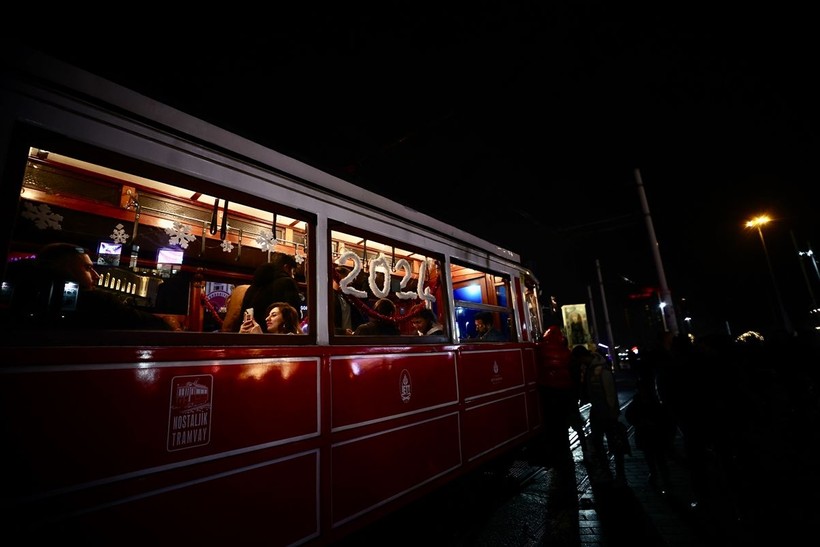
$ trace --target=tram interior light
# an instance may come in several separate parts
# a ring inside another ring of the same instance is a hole
[[[471,284],[458,288],[453,291],[454,297],[457,300],[461,300],[471,302],[482,303],[481,288],[479,284]]]
[[[104,265],[119,266],[122,249],[122,243],[118,243],[103,241],[98,244],[98,251],[97,264]]]
[[[159,248],[157,254],[157,268],[162,270],[164,265],[167,268],[172,265],[180,265],[183,261],[184,251],[180,249],[166,248]]]

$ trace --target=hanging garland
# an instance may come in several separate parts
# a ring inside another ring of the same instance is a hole
[[[221,318],[211,302],[203,293],[201,296],[202,303],[211,311],[213,317],[219,326],[221,327],[223,323],[223,319]]]

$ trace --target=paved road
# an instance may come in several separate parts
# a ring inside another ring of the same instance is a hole
[[[510,464],[474,472],[346,539],[343,545],[388,544],[402,546],[444,545],[451,546],[608,546],[634,545],[676,547],[777,544],[801,545],[814,540],[813,522],[820,510],[820,500],[814,495],[820,488],[820,473],[815,448],[820,430],[820,408],[814,398],[790,398],[779,383],[769,381],[758,389],[751,438],[759,440],[756,445],[743,445],[742,460],[728,467],[715,457],[704,471],[706,497],[693,507],[692,470],[684,455],[682,437],[677,437],[678,458],[671,460],[672,484],[665,494],[649,486],[645,464],[632,439],[633,455],[626,457],[627,486],[591,485],[577,442],[573,443],[573,462],[566,472],[540,466],[537,458],[522,450]],[[619,391],[622,407],[633,397],[628,373],[618,373]],[[722,415],[723,427],[728,437],[736,424]]]

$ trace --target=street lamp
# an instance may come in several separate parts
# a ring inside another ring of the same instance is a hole
[[[759,235],[773,285],[776,299],[782,319],[783,326],[787,333],[791,334],[793,333],[790,321],[784,307],[767,248],[761,227],[771,221],[771,218],[766,215],[760,215],[746,222],[746,228],[756,228]]]

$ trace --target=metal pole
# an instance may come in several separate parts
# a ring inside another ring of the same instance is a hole
[[[805,268],[802,258],[803,253],[799,250],[793,230],[790,230],[790,233],[793,244],[798,255],[798,260],[800,264],[800,268],[804,278],[808,292],[809,293],[812,305],[812,309],[816,309],[817,306],[815,298],[808,275]]]
[[[602,309],[604,316],[608,339],[608,347],[607,352],[611,362],[617,366],[617,357],[615,352],[613,352],[614,344],[614,340],[606,302],[606,299],[599,260],[596,258],[596,266],[602,302]]]
[[[590,314],[591,322],[593,326],[593,330],[592,341],[597,344],[600,339],[595,310],[591,286],[587,284],[587,289],[588,293]]]
[[[662,308],[662,314],[664,314],[664,321],[668,324],[668,328],[675,337],[678,333],[678,325],[676,317],[675,309],[667,283],[661,258],[659,249],[659,245],[656,237],[647,199],[644,190],[641,175],[639,169],[634,169],[635,176],[642,207],[658,274],[662,300],[667,305]],[[668,309],[668,318],[666,315]]]
[[[784,307],[781,297],[779,289],[766,245],[762,230],[759,224],[756,226],[761,242],[771,278],[773,285],[777,303],[782,318],[783,326],[787,333],[792,334],[793,332],[790,321]]]
[[[807,242],[808,248],[808,250],[806,254],[811,258],[814,268],[816,274],[818,278],[819,281],[820,279],[820,269],[818,269],[817,261],[815,259],[813,251],[810,242]]]

